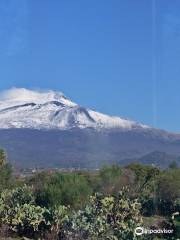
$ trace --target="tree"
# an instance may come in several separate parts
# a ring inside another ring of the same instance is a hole
[[[142,165],[138,163],[132,163],[126,167],[135,173],[135,177],[134,192],[137,197],[138,197],[140,202],[142,206],[141,213],[146,216],[150,216],[154,214],[156,210],[157,205],[155,196],[156,192],[156,181],[159,175],[160,175],[160,171],[158,168],[151,166],[147,165]]]
[[[92,193],[92,190],[87,181],[85,177],[76,173],[55,173],[48,175],[47,176],[47,173],[42,176],[42,174],[40,180],[34,183],[35,194],[36,196],[36,201],[40,206],[51,207],[62,205],[68,206],[69,205],[74,208],[78,208],[83,206],[86,202],[89,197]]]
[[[10,187],[12,183],[12,170],[11,165],[7,163],[7,157],[6,152],[2,149],[0,149],[0,192],[5,189]]]
[[[120,182],[121,184],[122,171],[121,167],[116,165],[111,165],[113,166],[105,166],[100,170],[99,175],[100,187],[100,191],[101,191],[105,194],[113,194],[121,190],[121,187]]]
[[[4,189],[8,188],[11,188],[15,183],[16,185],[16,181],[14,181],[14,179],[12,175],[12,168],[10,164],[6,164],[0,167],[0,194]]]
[[[177,211],[178,204],[178,199],[180,199],[180,187],[179,189],[180,183],[180,169],[172,169],[166,171],[161,175],[159,177],[157,183],[157,188],[156,192],[158,203],[159,210],[161,214],[165,215],[169,215]]]
[[[177,169],[178,167],[178,165],[176,161],[172,161],[169,165],[169,169]]]
[[[6,152],[2,149],[0,149],[0,166],[4,165],[6,163],[7,157],[6,156]]]

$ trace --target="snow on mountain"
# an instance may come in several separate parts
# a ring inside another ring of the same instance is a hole
[[[77,105],[65,97],[63,93],[50,90],[46,91],[36,91],[30,90],[23,88],[12,88],[12,89],[4,91],[0,93],[0,109],[4,108],[5,107],[9,107],[23,104],[27,103],[31,103],[42,104],[48,102],[54,101],[58,101],[67,106],[72,107]]]
[[[22,88],[14,88],[0,93],[0,129],[17,128],[22,128],[45,129],[70,129],[75,127],[82,128],[94,128],[98,129],[105,128],[120,128],[125,129],[144,128],[148,128],[148,126],[137,123],[136,122],[120,118],[121,117],[113,117],[93,111],[94,110],[87,109],[80,106],[65,97],[63,93],[50,90],[48,91],[35,91]]]

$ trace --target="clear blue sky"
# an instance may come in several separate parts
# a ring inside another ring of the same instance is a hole
[[[80,104],[109,114],[122,116],[164,129],[180,132],[180,11],[180,0],[174,0],[93,0],[40,0],[36,1],[26,0],[0,0],[0,91],[14,86],[20,87],[61,90],[69,97]]]

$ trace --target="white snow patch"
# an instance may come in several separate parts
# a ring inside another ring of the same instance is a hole
[[[74,127],[85,128],[91,128],[100,129],[104,128],[108,129],[115,128],[119,128],[129,130],[133,128],[149,128],[148,126],[137,123],[133,121],[124,119],[119,117],[113,117],[88,109],[83,108],[79,106],[75,103],[68,99],[60,92],[56,92],[51,90],[45,91],[36,91],[30,90],[23,88],[14,88],[0,93],[0,128],[21,128],[50,129],[54,128],[63,129],[70,129]]]
[[[0,93],[0,106],[2,106],[5,104],[9,105],[13,105],[23,103],[37,103],[41,104],[52,101],[58,101],[66,105],[70,106],[74,106],[78,105],[74,103],[73,102],[66,98],[62,92],[60,92],[49,90],[45,91],[31,90],[23,88],[14,88],[7,90]]]

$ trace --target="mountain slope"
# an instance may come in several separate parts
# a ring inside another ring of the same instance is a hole
[[[168,168],[169,166],[172,162],[176,162],[179,167],[180,165],[180,157],[178,157],[178,156],[166,153],[167,152],[153,151],[155,152],[151,152],[148,154],[136,159],[126,159],[119,162],[119,164],[124,165],[126,165],[133,162],[137,162],[145,165],[149,165],[160,166],[162,168]]]
[[[98,129],[105,128],[122,128],[126,129],[139,128],[149,128],[146,126],[129,120],[123,119],[119,117],[111,117],[104,114],[99,113],[89,109],[84,108],[74,103],[70,100],[65,97],[62,93],[51,91],[41,92],[24,89],[12,89],[10,90],[3,93],[5,94],[1,94],[0,101],[0,129],[17,128],[47,129],[71,129],[75,127],[82,128],[94,128]]]
[[[42,92],[23,89],[12,89],[0,94],[0,147],[6,148],[10,162],[19,167],[59,167],[98,168],[104,164],[120,163],[125,159],[138,159],[147,154],[157,151],[176,156],[180,156],[180,135],[156,129],[119,117],[111,117],[80,106],[65,97],[62,93],[51,91]],[[154,159],[150,157],[144,160],[150,164],[153,163]],[[162,157],[159,162],[159,166],[164,166]]]
[[[105,164],[121,163],[125,159],[131,159],[132,162],[151,152],[156,151],[165,152],[171,155],[180,156],[180,143],[172,139],[174,138],[163,138],[162,136],[150,135],[149,134],[138,130],[132,131],[124,131],[115,129],[113,130],[97,131],[93,129],[81,129],[76,128],[69,130],[48,130],[26,129],[4,129],[0,130],[0,146],[6,149],[8,153],[8,158],[12,164],[21,167],[41,167],[45,168],[54,167],[64,167],[69,168],[73,167],[80,168],[98,168]],[[149,164],[154,163],[154,160],[150,159]],[[160,160],[159,165],[163,167],[163,165]]]

